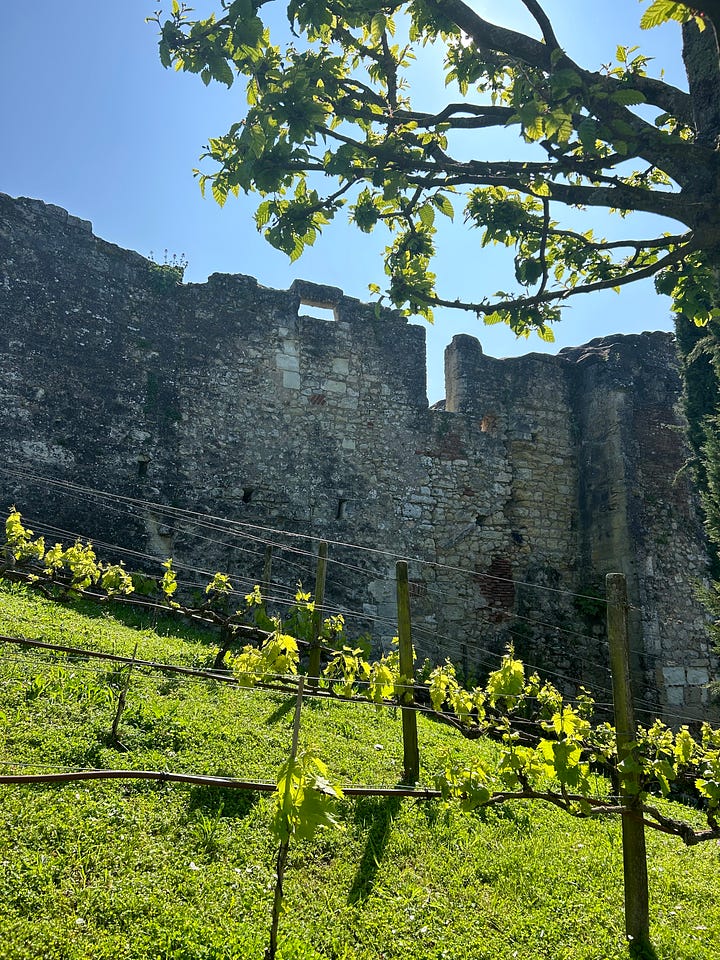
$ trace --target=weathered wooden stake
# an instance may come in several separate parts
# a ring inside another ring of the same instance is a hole
[[[314,597],[315,606],[313,615],[311,644],[309,657],[308,672],[309,685],[312,689],[316,688],[320,672],[321,648],[319,639],[322,626],[322,608],[324,600],[328,547],[327,542],[321,542],[319,546]]]
[[[409,686],[400,701],[414,707],[414,662],[411,632],[411,622],[407,562],[398,560],[396,566],[399,654],[400,673]],[[404,756],[403,775],[403,783],[414,784],[419,780],[419,769],[420,765],[417,726],[417,715],[414,709],[402,708],[403,752]]]
[[[272,570],[272,563],[273,549],[271,545],[267,545],[265,550],[263,574],[261,589],[261,594],[266,604],[270,590]]]
[[[606,581],[608,637],[609,641],[618,758],[619,762],[633,754],[636,733],[629,662],[628,612],[626,578],[621,574],[607,574]],[[639,813],[631,812],[622,816],[622,830],[624,877],[625,921],[626,934],[635,944],[646,944],[649,940],[649,901],[645,830]],[[633,774],[634,781],[621,787],[621,797],[625,806],[632,808],[638,805],[637,774]]]
[[[289,849],[289,836],[281,841],[279,845],[276,866],[276,881],[275,886],[269,944],[265,954],[265,960],[275,960],[277,949],[277,937],[280,914],[282,909],[284,876]],[[299,676],[294,718],[290,756],[290,764],[291,768],[297,754],[299,741],[300,721],[305,677]],[[288,797],[291,787],[291,779],[290,770],[286,781],[283,807],[286,806]]]

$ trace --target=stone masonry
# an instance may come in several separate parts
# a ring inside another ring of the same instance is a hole
[[[690,478],[680,470],[689,455],[678,405],[681,386],[673,338],[663,333],[603,338],[553,357],[536,354],[502,361],[486,357],[475,337],[456,336],[446,352],[446,401],[427,407],[424,330],[395,313],[345,297],[339,289],[298,281],[287,291],[268,290],[247,276],[212,275],[206,283],[178,285],[143,257],[94,237],[90,225],[55,206],[0,195],[0,388],[4,418],[0,479],[5,505],[15,504],[39,531],[53,527],[94,540],[101,555],[118,546],[184,564],[184,579],[204,580],[197,571],[226,570],[242,591],[261,579],[267,540],[274,544],[272,594],[281,601],[299,580],[312,587],[318,539],[331,543],[326,606],[345,611],[350,635],[368,631],[381,646],[395,634],[394,558],[411,558],[413,633],[420,659],[453,659],[470,675],[493,668],[506,643],[564,688],[581,679],[604,702],[610,695],[602,594],[604,573],[621,570],[629,577],[635,682],[641,709],[697,718],[711,713],[706,685],[716,671],[695,586],[707,576],[706,543]],[[306,316],[303,306],[323,306],[334,320]],[[136,569],[151,564],[147,556],[127,562]]]

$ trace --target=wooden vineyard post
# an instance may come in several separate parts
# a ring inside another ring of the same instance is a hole
[[[401,702],[409,706],[402,708],[403,754],[403,783],[414,784],[419,780],[419,751],[417,727],[417,714],[414,708],[414,670],[407,562],[398,560],[396,567],[399,655],[399,663],[400,673],[408,687],[401,697]]]
[[[315,604],[312,625],[312,637],[309,656],[308,673],[309,684],[312,689],[316,688],[320,672],[321,648],[319,639],[322,626],[322,610],[324,599],[328,546],[326,542],[321,542],[319,546],[314,599]]]
[[[265,551],[261,594],[267,607],[267,599],[270,591],[272,568],[272,563],[273,549],[271,545],[267,545]]]
[[[277,949],[277,936],[284,891],[283,884],[290,842],[290,832],[288,827],[287,838],[280,840],[276,865],[276,876],[269,944],[265,954],[265,960],[275,960]],[[299,740],[300,722],[305,677],[300,676],[298,680],[298,688],[295,708],[289,767],[285,787],[285,794],[283,806],[286,806],[288,798],[292,785],[292,767],[297,756]]]
[[[628,612],[626,578],[621,574],[608,574],[606,578],[607,616],[618,760],[632,759],[636,734],[629,662]],[[630,812],[622,815],[622,832],[624,879],[625,926],[627,936],[636,944],[648,943],[649,937],[649,900],[645,834],[645,828],[639,813]],[[630,781],[621,786],[621,798],[626,808],[638,807],[639,775],[633,772]]]

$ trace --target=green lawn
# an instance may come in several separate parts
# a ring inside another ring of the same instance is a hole
[[[615,819],[581,822],[538,804],[519,804],[470,816],[436,802],[372,798],[342,801],[342,828],[292,846],[280,938],[284,960],[360,958],[410,960],[613,960],[630,956],[623,933],[620,827]],[[0,787],[0,958],[166,960],[261,960],[267,943],[277,846],[268,829],[268,796],[193,786],[122,781]],[[136,669],[119,730],[125,753],[107,747],[119,672],[115,665],[47,654],[2,644],[0,648],[0,756],[3,772],[89,766],[158,769],[271,780],[290,749],[293,699]],[[680,841],[651,832],[648,837],[653,943],[660,960],[716,960],[720,954],[720,847],[716,842],[687,850]],[[162,623],[157,632],[146,625],[126,623],[86,606],[60,607],[14,586],[0,588],[0,632],[130,655],[138,643],[138,657],[196,666],[210,663],[215,653],[212,636]],[[402,765],[399,715],[370,706],[308,701],[302,712],[302,743],[317,747],[334,780],[343,784],[396,784]],[[446,755],[493,749],[420,717],[423,778],[428,785]]]

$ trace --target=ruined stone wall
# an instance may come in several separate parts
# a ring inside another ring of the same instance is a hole
[[[143,258],[93,237],[90,225],[41,202],[0,197],[0,388],[4,410],[2,492],[34,521],[158,557],[172,555],[192,568],[228,570],[242,589],[261,578],[266,541],[274,542],[273,591],[282,600],[299,579],[311,585],[318,537],[330,541],[327,603],[346,612],[351,633],[369,629],[381,645],[395,634],[394,557],[411,557],[414,638],[421,657],[451,658],[473,673],[492,668],[506,642],[563,686],[581,678],[606,699],[609,691],[603,605],[592,599],[607,571],[621,569],[629,575],[636,616],[636,666],[642,697],[659,709],[707,710],[705,685],[712,665],[689,574],[705,575],[705,547],[692,490],[673,478],[686,453],[676,405],[680,386],[672,338],[663,334],[611,338],[552,357],[536,355],[501,361],[485,356],[474,337],[455,337],[446,354],[447,401],[427,408],[424,331],[395,314],[344,297],[340,290],[297,281],[288,292],[265,289],[249,277],[213,275],[206,284],[176,286]],[[305,315],[304,303],[333,310],[331,321]],[[67,482],[108,492],[108,498],[68,489]]]

